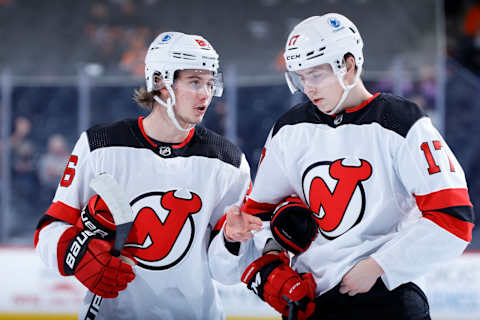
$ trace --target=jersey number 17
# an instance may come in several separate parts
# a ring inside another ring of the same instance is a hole
[[[429,146],[428,142],[423,142],[420,147],[420,148],[423,152],[427,162],[428,166],[428,171],[430,175],[440,172],[441,170],[437,163],[436,163]],[[444,148],[444,153],[447,157],[449,162],[450,170],[451,172],[455,172],[455,168],[453,162],[445,149]],[[435,140],[432,141],[435,152],[436,151],[441,150],[442,146],[441,141]]]

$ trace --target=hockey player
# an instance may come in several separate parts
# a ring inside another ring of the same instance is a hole
[[[218,232],[226,207],[241,203],[250,184],[249,166],[243,153],[229,141],[199,125],[213,97],[222,95],[222,85],[218,55],[209,42],[201,36],[172,32],[161,33],[151,44],[145,59],[146,89],[137,90],[134,97],[138,103],[151,111],[148,117],[121,121],[108,125],[95,126],[82,133],[73,151],[51,206],[39,223],[35,239],[36,250],[47,266],[66,276],[74,275],[90,291],[104,298],[97,319],[225,319],[211,276],[209,264],[215,264],[214,255],[208,256],[209,241],[221,241],[220,250],[224,248],[222,237],[214,237]],[[124,189],[132,208],[135,219],[122,253],[136,263],[133,267],[110,254],[115,225],[108,207],[88,186],[91,179],[104,172],[110,173]],[[95,313],[88,295],[81,310],[80,320]]]
[[[364,86],[360,77],[363,63],[363,41],[355,25],[343,15],[330,13],[308,18],[297,25],[289,35],[284,54],[287,68],[286,77],[290,90],[303,92],[311,101],[294,106],[276,122],[267,139],[253,188],[241,212],[235,207],[229,211],[225,228],[226,238],[245,242],[250,236],[251,227],[241,222],[244,212],[261,216],[263,212],[271,212],[286,195],[297,194],[311,210],[319,226],[319,234],[307,250],[292,259],[293,270],[287,269],[289,261],[284,255],[272,256],[271,252],[254,261],[244,273],[242,280],[263,299],[286,317],[290,309],[286,301],[293,300],[301,307],[298,319],[430,319],[428,300],[416,283],[418,278],[438,264],[449,261],[460,255],[471,240],[473,224],[473,209],[469,197],[463,170],[444,140],[421,109],[411,101],[386,93],[371,94]],[[301,290],[296,297],[289,296],[285,287]],[[297,280],[295,288],[288,282],[291,277]],[[304,273],[313,275],[314,285],[309,277],[303,277]],[[272,287],[277,288],[277,295],[272,297]],[[248,248],[250,241],[241,245]]]

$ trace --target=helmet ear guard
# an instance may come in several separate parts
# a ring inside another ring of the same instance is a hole
[[[150,91],[156,91],[160,90],[165,87],[165,84],[161,72],[157,71],[153,73],[151,83],[152,81],[152,90]]]

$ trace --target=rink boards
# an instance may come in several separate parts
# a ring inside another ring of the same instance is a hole
[[[76,319],[75,315],[85,292],[84,288],[72,277],[64,278],[46,269],[36,255],[32,248],[22,247],[0,247],[0,260],[2,264],[2,282],[0,290],[0,319]],[[425,290],[431,306],[432,320],[480,319],[480,252],[470,252],[463,255],[454,261],[439,267],[425,276],[422,286]],[[278,314],[241,285],[233,286],[217,285],[229,320],[252,319],[279,319]]]

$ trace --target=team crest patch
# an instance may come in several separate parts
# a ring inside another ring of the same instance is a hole
[[[372,176],[373,167],[369,162],[363,159],[357,159],[357,163],[352,165],[346,163],[345,159],[338,159],[332,162],[328,161],[322,161],[314,163],[305,170],[302,177],[303,191],[307,204],[314,213],[314,217],[317,221],[320,233],[328,240],[332,240],[340,236],[361,222],[365,212],[366,200],[365,190],[362,183],[366,181]]]
[[[149,192],[141,195],[131,201],[131,207],[136,216],[130,233],[124,246],[135,258],[139,267],[151,270],[165,270],[173,267],[184,259],[192,245],[195,235],[195,225],[193,216],[202,209],[202,199],[195,193],[182,189],[180,190],[170,190],[166,192]]]

